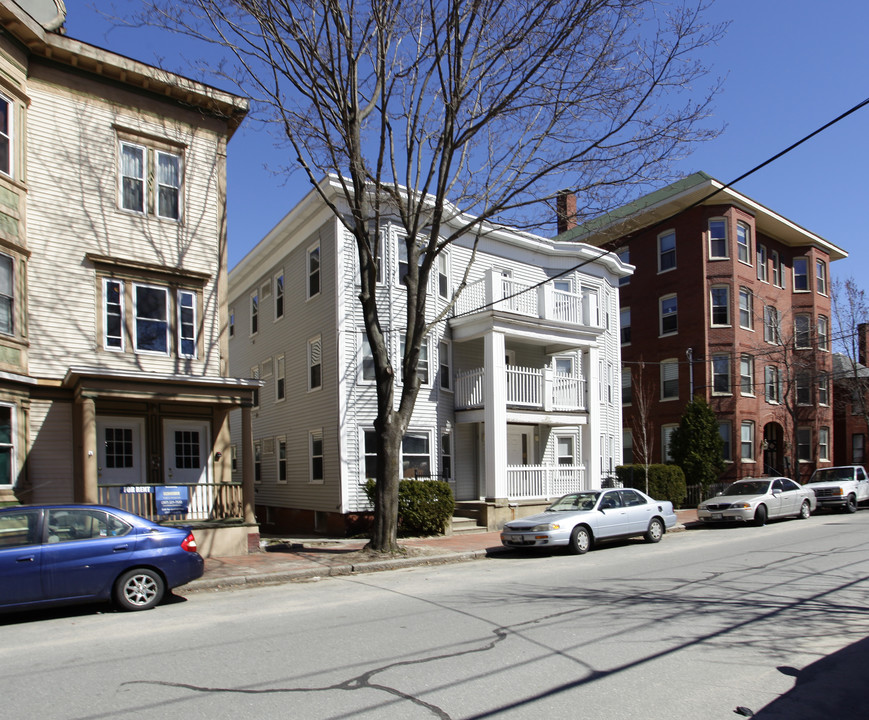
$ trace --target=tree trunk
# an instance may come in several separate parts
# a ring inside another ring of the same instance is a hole
[[[390,412],[382,428],[376,422],[377,438],[378,469],[375,496],[375,514],[369,542],[367,548],[375,552],[392,553],[399,551],[397,540],[398,488],[401,477],[400,453],[403,434],[397,413]]]

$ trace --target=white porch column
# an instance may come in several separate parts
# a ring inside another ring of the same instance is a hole
[[[588,363],[587,387],[588,397],[588,436],[586,466],[587,477],[589,486],[598,489],[601,485],[601,434],[602,430],[601,413],[601,399],[600,390],[602,378],[600,365],[601,353],[599,347],[591,347],[587,353]]]
[[[487,498],[507,498],[507,476],[506,383],[505,338],[501,332],[491,331],[485,335],[484,350],[484,419],[485,493]]]

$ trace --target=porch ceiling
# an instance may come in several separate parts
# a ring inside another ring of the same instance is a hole
[[[490,332],[499,332],[511,339],[539,346],[544,345],[547,353],[552,354],[577,348],[596,345],[604,329],[579,326],[568,323],[502,312],[493,310],[450,319],[449,323],[454,343],[482,338]]]

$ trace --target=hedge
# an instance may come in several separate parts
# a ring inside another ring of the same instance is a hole
[[[687,489],[685,476],[681,468],[675,465],[659,464],[651,464],[649,468],[648,494],[657,499],[672,501],[675,508],[680,506],[687,496]],[[616,475],[623,486],[638,489],[646,493],[645,466],[640,464],[616,466]]]
[[[451,521],[455,507],[455,501],[448,482],[440,480],[401,479],[399,483],[398,496],[398,535],[404,537],[424,535],[436,535],[443,534]],[[370,502],[374,504],[376,480],[368,479],[365,486],[365,491]]]

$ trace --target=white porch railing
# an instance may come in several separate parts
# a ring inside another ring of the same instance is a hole
[[[582,287],[579,293],[555,289],[554,283],[548,282],[541,285],[534,285],[503,276],[494,270],[487,270],[484,277],[468,284],[462,292],[454,308],[454,315],[460,315],[495,310],[601,329],[598,290],[593,287]]]
[[[511,365],[506,368],[506,404],[510,406],[546,410],[579,411],[586,409],[586,379],[556,373],[550,368],[527,368]],[[456,409],[469,409],[482,407],[484,403],[484,386],[485,371],[482,367],[459,372],[456,376],[456,388],[455,399]]]
[[[526,499],[559,497],[567,493],[585,489],[585,465],[571,466],[563,465],[547,466],[507,466],[507,486],[508,498],[519,500]]]

